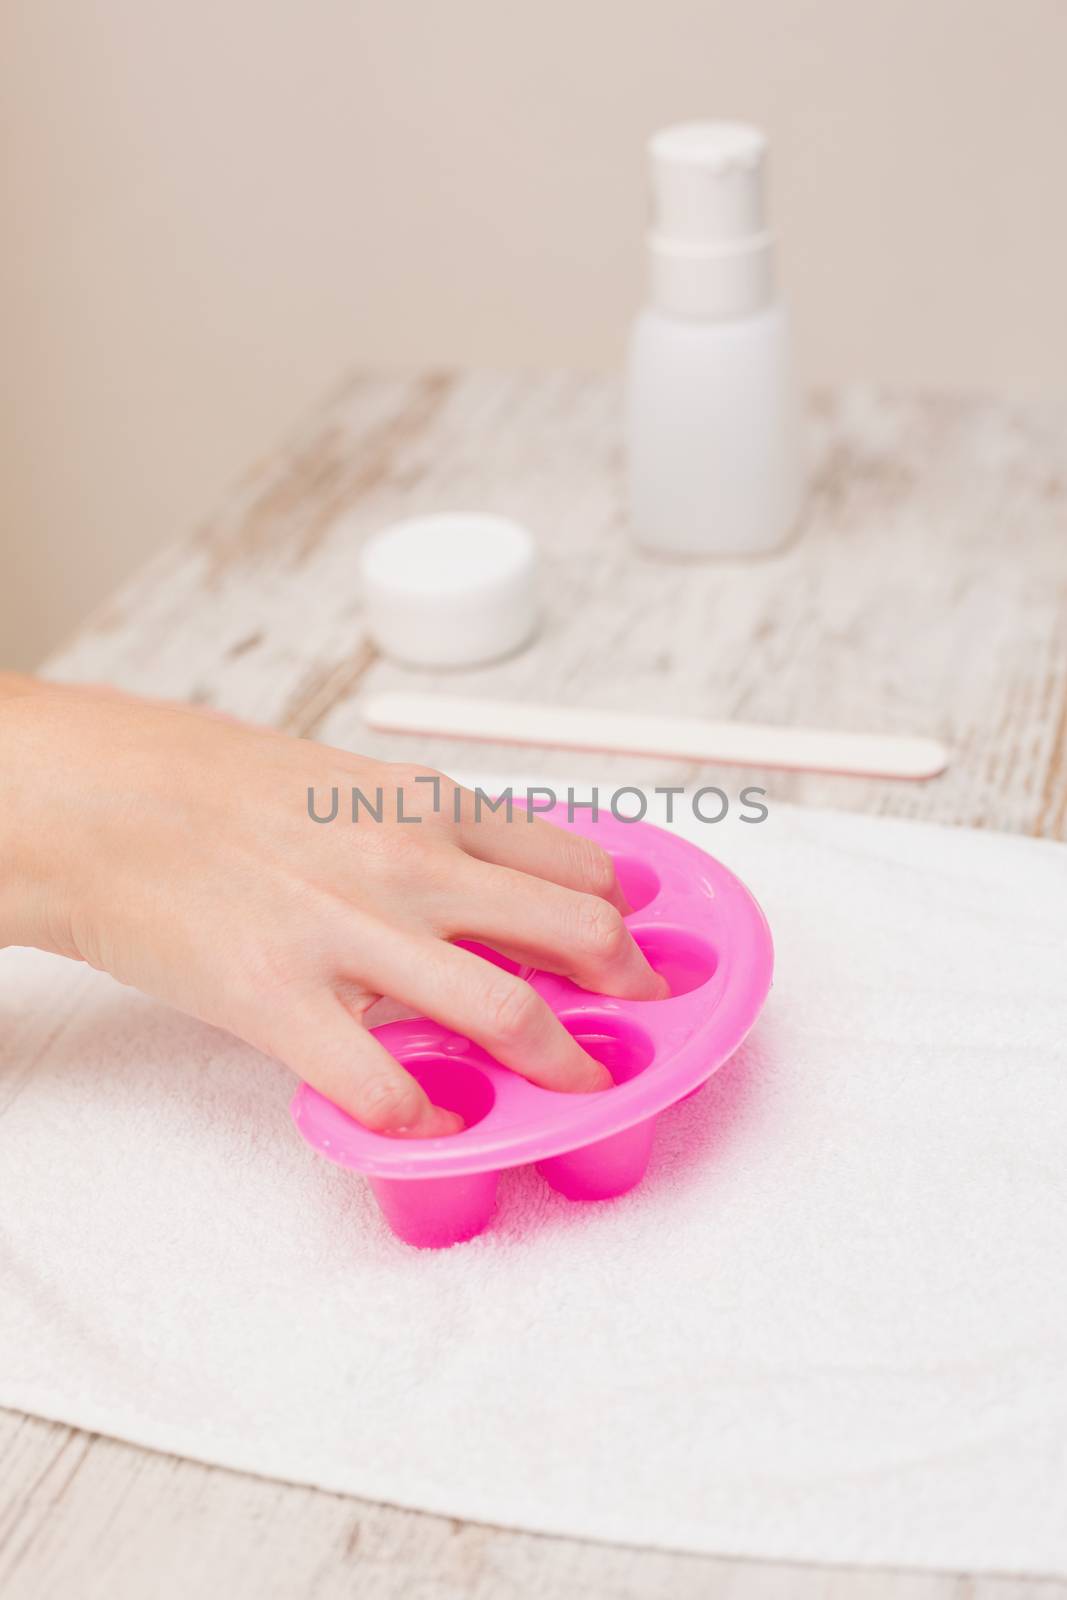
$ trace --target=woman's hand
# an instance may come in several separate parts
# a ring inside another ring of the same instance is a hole
[[[465,937],[570,977],[585,988],[620,996],[654,999],[666,991],[628,934],[611,858],[594,843],[517,812],[476,815],[472,795],[435,773],[385,764],[176,706],[152,704],[116,694],[0,678],[0,944],[31,944],[81,960],[209,1022],[225,1027],[277,1058],[361,1122],[381,1132],[424,1136],[454,1130],[455,1116],[438,1108],[361,1023],[374,1002],[386,995],[475,1040],[497,1059],[544,1087],[577,1092],[605,1087],[611,1082],[524,981],[450,942]],[[383,821],[350,818],[353,787],[371,800],[383,790]],[[317,815],[329,815],[334,787],[339,794],[337,819],[319,824],[309,816],[308,791],[313,788]],[[397,789],[406,815],[418,822],[397,821]]]

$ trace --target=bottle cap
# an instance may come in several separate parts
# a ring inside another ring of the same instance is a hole
[[[708,121],[680,124],[660,130],[650,138],[648,149],[652,177],[653,221],[649,242],[654,302],[664,311],[679,316],[713,320],[743,316],[758,311],[773,299],[773,239],[767,228],[765,189],[767,138],[760,129],[745,123]]]
[[[389,526],[372,536],[363,547],[361,560],[366,626],[381,651],[399,662],[417,666],[471,666],[506,656],[526,644],[537,622],[536,543],[527,528],[506,518],[482,513],[452,512],[415,517]]]

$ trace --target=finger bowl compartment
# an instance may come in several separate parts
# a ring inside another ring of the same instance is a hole
[[[606,1200],[633,1190],[647,1171],[658,1113],[694,1093],[737,1048],[757,1018],[770,985],[774,955],[769,930],[757,903],[739,879],[696,846],[649,823],[623,823],[611,817],[566,821],[564,815],[549,814],[560,826],[595,837],[610,851],[630,912],[627,925],[652,966],[665,978],[671,994],[661,1000],[633,1001],[592,994],[553,974],[520,970],[587,1052],[609,1069],[614,1087],[594,1093],[561,1093],[542,1089],[497,1063],[478,1045],[425,1018],[386,1022],[374,1034],[420,1083],[434,1104],[458,1114],[464,1126],[454,1133],[429,1139],[390,1137],[368,1131],[305,1083],[296,1091],[291,1112],[303,1139],[331,1161],[365,1175],[388,1226],[399,1239],[421,1248],[443,1248],[474,1238],[490,1224],[501,1170],[533,1164],[551,1187],[573,1201]],[[515,965],[475,941],[463,940],[466,949],[511,969]]]
[[[654,1116],[620,1132],[539,1163],[537,1169],[552,1187],[571,1200],[613,1199],[634,1187],[645,1174],[651,1154],[655,1124]],[[650,1066],[656,1051],[650,1034],[624,1016],[586,1010],[572,1015],[560,1014],[560,1019],[589,1055],[608,1068],[616,1086],[632,1081]]]
[[[538,1163],[538,1171],[554,1189],[570,1200],[600,1200],[618,1197],[635,1187],[645,1174],[652,1151],[655,1119],[651,1118],[625,1131],[548,1160]]]
[[[369,1185],[392,1231],[405,1242],[421,1248],[441,1248],[470,1239],[482,1231],[489,1222],[495,1205],[499,1173],[493,1170],[450,1177],[391,1178],[370,1176]],[[482,1123],[496,1101],[493,1086],[484,1072],[445,1049],[439,1054],[416,1054],[403,1063],[424,1089],[433,1104],[461,1116],[465,1130]]]
[[[488,1225],[495,1206],[499,1175],[496,1171],[449,1178],[392,1179],[370,1176],[369,1185],[390,1228],[404,1242],[420,1248],[443,1248],[472,1239]]]

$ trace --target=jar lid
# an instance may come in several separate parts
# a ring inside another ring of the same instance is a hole
[[[525,526],[504,517],[476,512],[450,512],[421,516],[390,525],[372,536],[363,547],[361,558],[366,627],[381,652],[402,663],[420,666],[471,666],[503,657],[522,647],[533,634],[537,620],[536,545]]]

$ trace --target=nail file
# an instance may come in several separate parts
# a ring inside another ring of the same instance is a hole
[[[799,771],[912,780],[930,779],[946,769],[949,753],[943,744],[927,738],[784,727],[532,703],[463,698],[415,692],[385,691],[364,696],[361,707],[366,722],[373,729],[500,743],[575,749]]]

